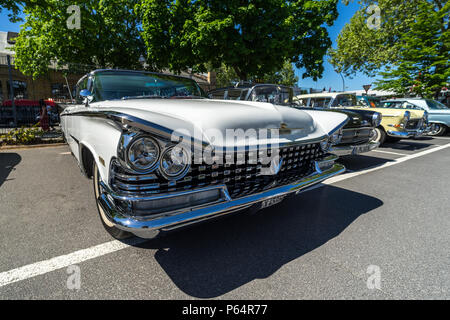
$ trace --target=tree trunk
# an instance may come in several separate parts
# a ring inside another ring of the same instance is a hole
[[[235,66],[233,66],[233,68],[241,81],[247,81],[248,77],[248,74],[246,72],[242,71],[241,70],[239,67]]]

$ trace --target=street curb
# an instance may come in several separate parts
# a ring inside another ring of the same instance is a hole
[[[46,148],[53,147],[58,147],[65,146],[68,144],[64,143],[50,143],[48,144],[27,145],[13,145],[9,146],[9,145],[0,147],[0,151],[5,150],[24,149]]]

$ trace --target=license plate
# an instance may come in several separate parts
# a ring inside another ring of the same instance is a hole
[[[264,209],[275,205],[281,202],[285,199],[286,196],[284,195],[282,196],[278,196],[265,200],[261,202],[261,206],[260,209]]]

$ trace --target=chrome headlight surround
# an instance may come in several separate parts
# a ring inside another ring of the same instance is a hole
[[[330,150],[332,146],[331,141],[330,139],[328,139],[321,141],[320,144],[321,149],[324,153],[328,153]]]
[[[382,119],[382,114],[377,112],[375,112],[372,116],[372,123],[373,127],[377,127],[381,125]]]
[[[424,114],[423,119],[425,124],[428,124],[429,120],[429,115],[427,111],[424,111]]]
[[[336,145],[340,143],[343,137],[343,129],[341,129],[337,131],[330,136],[329,142],[331,146]]]
[[[404,116],[404,121],[407,122],[411,119],[411,115],[410,111],[405,111]]]
[[[191,164],[191,159],[190,154],[184,147],[172,145],[165,148],[161,155],[159,162],[159,167],[158,172],[166,179],[170,181],[182,179],[189,171]],[[178,168],[173,172],[169,171],[175,167]]]
[[[161,151],[159,143],[153,138],[147,135],[138,135],[130,142],[126,149],[125,156],[125,160],[128,166],[132,169],[138,172],[147,173],[154,171],[158,167]],[[142,164],[142,161],[147,161],[147,164]]]

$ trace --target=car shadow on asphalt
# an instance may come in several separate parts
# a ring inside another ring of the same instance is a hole
[[[347,156],[341,157],[338,161],[345,166],[347,170],[355,171],[359,171],[377,167],[396,160],[392,159],[371,156],[363,155],[358,155],[356,156]]]
[[[419,142],[419,140],[400,140],[399,142],[393,143],[386,143],[380,148],[390,148],[395,150],[416,151],[425,149],[433,145],[433,144]]]
[[[4,182],[8,180],[7,178],[12,171],[15,170],[15,166],[20,163],[22,159],[20,155],[16,153],[6,153],[0,152],[0,187],[2,186]]]
[[[336,237],[359,217],[383,205],[382,201],[371,196],[332,186],[325,186],[292,197],[278,205],[255,214],[244,213],[226,218],[208,222],[189,229],[166,235],[165,237],[138,245],[140,248],[157,249],[155,259],[177,287],[185,293],[195,298],[216,298],[257,279],[267,278],[288,263],[314,250]],[[153,255],[149,255],[148,259],[153,259]]]

